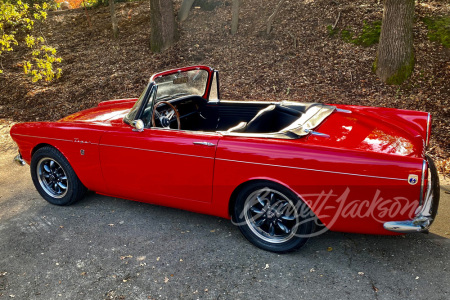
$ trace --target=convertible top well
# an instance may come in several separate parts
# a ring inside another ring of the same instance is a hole
[[[326,118],[336,110],[335,106],[326,105],[318,103],[301,103],[284,101],[280,103],[271,104],[257,113],[255,117],[247,123],[242,122],[226,131],[219,131],[222,135],[271,138],[290,139],[295,139],[307,135],[323,122]]]

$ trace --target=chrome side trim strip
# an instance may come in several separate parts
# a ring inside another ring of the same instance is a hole
[[[216,146],[216,144],[208,142],[193,142],[194,145],[202,145],[211,147]]]
[[[305,129],[306,134],[307,133],[311,133],[309,134],[314,135],[326,138],[330,138],[330,135],[323,133],[307,129]]]
[[[70,142],[74,142],[74,140],[61,139],[48,137],[38,136],[27,135],[19,134],[15,134],[13,135],[19,136],[30,137],[35,138],[46,139],[62,141]]]
[[[364,177],[375,178],[392,180],[407,181],[406,179],[396,178],[378,176],[370,175],[358,174],[352,173],[340,172],[324,170],[312,169],[308,168],[296,167],[281,165],[270,164],[262,163],[251,162],[235,160],[219,158],[216,158],[216,160],[228,161],[233,162],[244,163],[249,164],[262,165],[266,166],[279,167],[293,169],[321,172],[338,174],[345,175]]]
[[[427,148],[429,144],[429,135],[430,125],[431,117],[430,113],[428,113],[427,122],[426,137],[426,141],[425,141]]]
[[[163,151],[157,150],[147,149],[130,147],[114,145],[103,144],[99,144],[99,146],[103,146],[112,147],[129,149],[136,150],[151,152],[152,152],[175,155],[192,157],[210,159],[214,159],[214,157],[210,157],[200,156],[188,154],[176,153]]]
[[[350,113],[348,114],[352,113],[352,111],[344,109],[336,108],[336,112],[346,113]]]

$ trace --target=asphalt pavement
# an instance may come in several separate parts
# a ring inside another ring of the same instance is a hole
[[[0,152],[0,299],[241,299],[450,299],[450,230],[449,226],[450,208],[450,187],[446,180],[441,191],[441,205],[439,214],[430,234],[411,234],[403,236],[378,236],[329,232],[309,240],[307,244],[297,252],[281,255],[266,252],[254,247],[242,237],[238,229],[227,220],[209,216],[89,193],[83,200],[69,207],[59,207],[49,204],[40,197],[32,184],[28,166],[20,167],[11,162],[16,150],[4,142]]]

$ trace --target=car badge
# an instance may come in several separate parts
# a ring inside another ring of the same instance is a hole
[[[410,174],[408,178],[408,182],[409,184],[414,185],[418,182],[418,175],[416,175]]]

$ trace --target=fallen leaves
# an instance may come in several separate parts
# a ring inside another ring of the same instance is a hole
[[[132,258],[134,256],[130,255],[126,255],[124,256],[120,256],[120,260],[124,260],[128,258]]]

